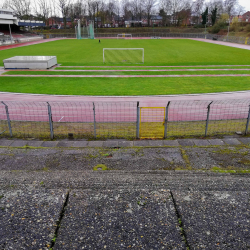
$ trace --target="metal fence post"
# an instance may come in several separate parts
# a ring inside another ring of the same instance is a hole
[[[50,135],[52,141],[54,138],[53,125],[52,114],[51,107],[49,103],[50,102],[47,102],[48,106],[48,113],[49,117],[50,131]]]
[[[140,118],[140,111],[139,102],[137,102],[137,114],[136,129],[136,139],[139,139],[139,132]]]
[[[96,126],[95,113],[95,105],[93,101],[93,108],[94,122],[94,137],[96,140]]]
[[[246,126],[245,135],[247,135],[249,125],[250,115],[250,106],[249,104],[249,109],[247,121]]]
[[[166,139],[167,135],[167,127],[168,123],[167,125],[168,121],[168,111],[170,103],[170,101],[168,101],[168,103],[166,107],[165,117],[164,124],[164,139]]]
[[[5,107],[7,119],[9,130],[10,135],[12,138],[13,135],[11,125],[9,114],[8,107],[2,100],[2,103]]]
[[[210,107],[210,106],[213,102],[214,101],[210,102],[208,106],[207,107],[208,111],[207,112],[206,128],[205,129],[205,138],[207,135],[207,133],[209,121]]]

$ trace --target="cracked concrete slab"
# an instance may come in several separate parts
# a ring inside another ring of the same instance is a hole
[[[180,145],[183,146],[194,146],[194,143],[192,139],[179,139],[177,140]]]
[[[57,221],[65,199],[66,190],[47,190],[43,188],[32,188],[30,185],[29,189],[15,189],[13,185],[7,189],[0,189],[0,219],[1,224],[0,229],[0,249],[49,249],[52,238],[53,239]]]
[[[88,144],[89,147],[102,147],[104,142],[105,141],[89,141]]]
[[[45,147],[56,147],[58,143],[58,141],[44,141],[42,145],[40,146]]]
[[[220,139],[210,139],[208,140],[210,144],[214,146],[218,146],[225,145],[225,143]]]
[[[141,147],[129,148],[64,148],[0,148],[0,196],[6,194],[10,191],[21,190],[22,194],[7,200],[15,205],[9,207],[21,218],[38,218],[38,215],[33,215],[36,205],[40,198],[50,197],[56,201],[51,202],[50,206],[38,207],[40,213],[46,220],[51,218],[51,213],[59,215],[57,207],[63,202],[62,195],[71,188],[69,203],[71,207],[66,217],[61,222],[66,226],[63,230],[59,229],[59,236],[56,245],[57,249],[63,249],[57,243],[63,245],[64,234],[69,233],[66,244],[67,249],[76,249],[80,246],[86,249],[96,249],[97,244],[107,250],[112,243],[121,244],[119,235],[124,236],[124,247],[133,238],[135,244],[148,244],[155,241],[158,245],[157,233],[163,240],[163,249],[174,249],[171,244],[179,243],[174,230],[180,233],[178,228],[174,229],[172,222],[167,225],[159,225],[159,219],[163,215],[162,208],[166,206],[167,215],[175,219],[178,227],[178,221],[176,216],[169,212],[170,205],[159,196],[154,196],[152,192],[163,190],[168,195],[170,190],[180,197],[181,202],[177,203],[177,208],[187,213],[191,211],[193,212],[187,220],[191,232],[195,234],[190,236],[193,240],[197,236],[202,241],[190,244],[191,249],[198,249],[195,244],[205,245],[205,240],[212,242],[216,239],[220,240],[209,249],[246,249],[248,243],[245,236],[248,229],[243,222],[238,232],[236,227],[230,227],[229,218],[225,218],[226,214],[234,216],[231,225],[240,225],[242,220],[246,220],[247,211],[249,204],[243,202],[249,200],[250,174],[218,173],[207,171],[214,166],[227,169],[249,169],[250,155],[249,148],[245,146],[225,146],[200,148],[196,146],[183,148],[173,147],[145,148]],[[39,249],[40,239],[46,244],[47,239],[51,240],[53,230],[48,229],[49,238],[43,237],[37,239],[32,230],[37,226],[40,236],[43,232],[43,228],[33,222],[29,224],[24,220],[16,219],[14,225],[21,224],[22,236],[17,229],[12,235],[18,235],[18,239],[13,238],[13,244],[21,243],[21,248],[16,245],[3,246],[0,238],[0,249]],[[212,227],[220,233],[217,238],[213,238],[216,233],[210,233],[211,238],[199,235],[200,230],[192,219],[199,215],[198,222],[203,215],[203,208],[208,215],[207,220],[213,221]],[[233,235],[237,241],[233,242],[231,235],[221,233],[224,228],[220,224],[223,219],[230,230],[234,230]],[[122,208],[132,201],[143,208],[137,211],[132,205],[132,215]],[[115,234],[126,228],[133,227],[132,221],[136,222],[136,233]],[[13,212],[8,209],[9,214],[6,218],[0,216],[0,223],[4,222],[8,227],[11,222]],[[85,213],[89,222],[94,224],[90,230],[91,234],[86,233],[86,227],[84,219]],[[96,171],[92,168],[98,164],[105,164],[109,169]],[[146,218],[150,218],[152,227],[150,233],[146,231]],[[185,192],[185,197],[193,193],[194,203],[184,203],[192,198],[181,199]],[[230,194],[222,201],[216,196],[211,194]],[[208,197],[204,203],[199,195],[206,193]],[[114,236],[108,245],[101,245],[108,240],[110,235]],[[225,207],[225,213],[217,207],[221,204]],[[148,202],[144,205],[144,200],[135,199],[142,196]],[[236,200],[235,207],[231,207],[232,198]],[[73,233],[80,231],[82,239]],[[141,238],[136,237],[141,232],[146,232]],[[161,234],[164,230],[175,234]],[[188,163],[193,170],[186,171]],[[103,243],[99,235],[104,235],[105,240]],[[175,249],[182,249],[182,245],[178,245]],[[121,198],[115,200],[119,192]],[[32,232],[25,238],[26,232]],[[142,241],[145,236],[149,241]],[[94,241],[86,246],[84,242],[91,242]],[[241,246],[238,236],[242,238]],[[168,235],[173,241],[167,240]],[[4,207],[9,202],[4,201]],[[7,238],[12,239],[7,232]],[[47,249],[45,245],[40,249]],[[50,194],[51,189],[55,194]],[[147,210],[145,205],[150,205]],[[216,215],[212,217],[214,210]],[[78,214],[82,219],[78,220]],[[91,211],[96,211],[97,215]],[[229,242],[228,246],[224,242]],[[157,245],[157,249],[162,249]],[[103,230],[106,226],[107,230]]]
[[[16,140],[10,145],[13,147],[23,147],[27,145],[27,141],[25,140]]]
[[[1,139],[0,142],[0,146],[6,146],[4,147],[9,146],[15,141],[11,140]]]
[[[209,146],[210,144],[208,140],[200,139],[193,139],[194,144],[197,146]]]
[[[86,141],[75,141],[74,143],[73,141],[72,147],[87,147],[88,146],[88,142]]]
[[[163,140],[149,140],[149,146],[158,147],[163,146]]]
[[[50,170],[60,169],[63,170],[71,169],[86,170],[91,170],[98,164],[104,164],[111,170],[136,170],[140,169],[149,170],[172,169],[179,168],[186,168],[185,162],[182,158],[182,156],[179,148],[133,148],[125,149],[127,148],[113,149],[95,149],[91,148],[75,149],[18,149],[4,149],[0,150],[0,170],[40,170],[46,168]]]
[[[179,144],[177,140],[165,140],[163,141],[164,145],[165,146],[179,146]]]
[[[178,211],[181,217],[187,241],[191,248],[192,249],[250,249],[250,239],[249,235],[250,225],[250,206],[249,202],[250,196],[249,192],[238,192],[226,191],[215,192],[173,191],[173,195],[176,202]]]
[[[246,147],[240,147],[226,146],[225,147],[199,148],[195,147],[182,149],[185,155],[183,156],[180,148],[162,147],[158,148],[101,148],[97,149],[91,148],[72,149],[68,148],[64,149],[59,148],[47,149],[31,149],[27,148],[23,149],[13,148],[0,148],[0,170],[41,170],[45,168],[49,170],[54,170],[58,169],[63,170],[92,170],[96,165],[103,164],[107,166],[109,170],[128,170],[133,171],[142,170],[177,170],[183,169],[206,170],[210,170],[214,168],[223,169],[246,170],[250,169],[250,149]]]
[[[229,169],[250,169],[250,148],[224,147],[220,147],[218,148],[198,148],[186,149],[186,153],[189,159],[191,167],[194,169],[211,169],[214,167],[231,170]]]
[[[224,142],[229,145],[240,145],[241,143],[238,139],[234,138],[227,138],[223,139]]]
[[[250,145],[250,138],[238,138],[238,140],[244,144],[248,145],[249,143]]]
[[[125,249],[129,248],[144,249],[186,249],[186,248],[181,236],[177,218],[175,214],[175,209],[169,191],[165,189],[142,189],[138,190],[132,189],[117,189],[113,190],[72,190],[66,210],[59,232],[54,249]]]
[[[41,146],[43,142],[44,141],[27,141],[27,145],[29,146],[36,147],[41,147]]]
[[[149,144],[148,140],[142,140],[138,141],[134,141],[134,146],[137,147],[144,147],[149,146]]]

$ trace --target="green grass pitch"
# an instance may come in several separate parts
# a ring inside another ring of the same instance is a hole
[[[250,89],[250,77],[216,77],[172,78],[73,78],[57,78],[35,77],[23,78],[25,77],[1,77],[1,86],[0,91],[11,92],[43,94],[72,95],[107,95],[111,96],[136,95],[158,95],[181,94],[203,93],[207,93],[231,91],[237,91]]]
[[[175,66],[182,65],[238,65],[236,64],[246,65],[250,65],[250,51],[246,50],[223,46],[197,41],[186,39],[166,39],[152,40],[148,39],[136,40],[103,39],[99,45],[98,40],[84,40],[66,39],[45,43],[0,51],[0,62],[3,67],[3,59],[20,55],[56,55],[59,63],[65,66],[82,66],[86,65],[91,66],[103,65],[103,61],[102,54],[103,48],[144,48],[145,58],[144,66],[171,65]]]
[[[196,72],[199,74],[249,74],[249,71],[205,71],[206,68],[215,68],[207,65],[217,65],[218,68],[230,68],[219,65],[250,65],[250,50],[246,50],[197,41],[186,39],[168,39],[150,40],[151,39],[134,40],[102,39],[100,44],[97,40],[85,40],[65,39],[51,42],[0,51],[0,66],[3,66],[3,59],[20,55],[53,55],[57,56],[58,63],[64,66],[92,66],[93,69],[98,69],[97,66],[114,66],[114,64],[103,64],[102,52],[104,48],[144,48],[145,58],[144,66],[187,66],[185,67],[203,65],[204,71]],[[27,93],[56,94],[89,95],[157,95],[218,92],[244,90],[250,90],[250,77],[197,77],[183,78],[179,77],[175,78],[106,78],[48,78],[42,77],[0,77],[0,91]],[[195,72],[167,72],[156,73],[111,72],[75,73],[73,68],[68,68],[73,71],[66,74],[108,74],[112,75],[149,74],[196,74]],[[122,69],[127,69],[122,66],[142,66],[142,64],[138,65],[128,64],[115,64]],[[235,67],[232,68],[250,68],[249,66]],[[60,74],[60,72],[56,72],[52,74]],[[34,74],[40,74],[35,71]],[[24,74],[31,74],[27,72]]]

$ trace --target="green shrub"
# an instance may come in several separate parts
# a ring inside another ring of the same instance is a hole
[[[210,33],[215,34],[217,33],[222,29],[226,28],[226,23],[222,22],[218,21],[220,22],[218,22],[213,26],[209,29],[209,31]]]
[[[246,27],[246,31],[249,32],[250,32],[250,25],[249,23]]]

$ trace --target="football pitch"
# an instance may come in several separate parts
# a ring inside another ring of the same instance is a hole
[[[74,95],[106,95],[110,96],[135,95],[157,95],[180,94],[209,93],[246,90],[250,90],[250,50],[241,49],[187,39],[162,39],[156,40],[144,39],[132,40],[102,39],[100,44],[98,39],[92,40],[85,40],[65,39],[40,44],[0,51],[0,66],[3,66],[3,60],[9,57],[27,55],[38,55],[57,56],[57,60],[60,66],[51,70],[42,71],[14,70],[5,72],[1,77],[0,91],[7,92]],[[144,48],[144,64],[112,63],[103,63],[103,48]]]

